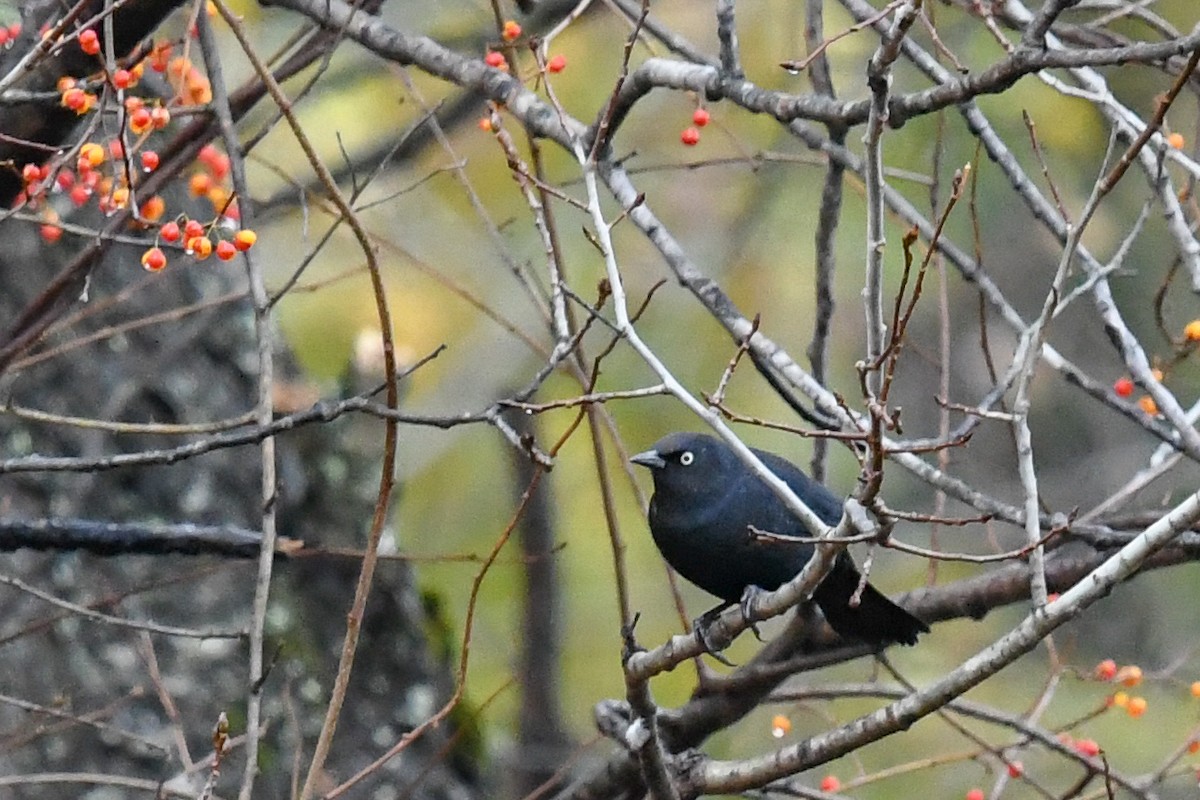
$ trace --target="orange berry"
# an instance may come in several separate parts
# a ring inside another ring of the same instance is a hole
[[[772,718],[772,735],[776,738],[781,738],[791,731],[792,725],[790,720],[786,715],[778,714]]]
[[[131,114],[140,108],[143,108],[145,103],[143,99],[135,95],[131,95],[125,98],[124,106],[127,112]]]
[[[1192,740],[1188,742],[1187,749],[1190,754],[1195,754],[1200,751],[1200,740]]]
[[[161,218],[165,211],[165,202],[162,197],[156,195],[143,202],[138,212],[142,218],[148,221],[154,222]]]
[[[693,124],[697,127],[704,127],[710,122],[711,116],[707,110],[703,108],[697,108],[692,115]]]
[[[1117,666],[1114,660],[1110,659],[1106,659],[1097,664],[1094,670],[1094,674],[1098,679],[1106,681],[1112,680],[1117,673]]]
[[[490,117],[485,116],[480,118],[477,124],[480,130],[486,132],[490,132],[494,129]]]
[[[197,173],[191,176],[189,183],[189,192],[195,197],[205,196],[212,187],[212,178],[206,173]]]
[[[205,260],[213,253],[213,245],[211,240],[206,236],[201,236],[193,239],[188,242],[187,250],[198,260]]]
[[[503,54],[497,51],[489,51],[486,55],[484,60],[487,65],[497,69],[507,70],[507,62]]]
[[[180,229],[178,223],[172,220],[164,224],[160,230],[160,237],[165,241],[169,243],[173,243],[179,240],[182,234]]]
[[[1135,718],[1141,717],[1147,709],[1147,702],[1144,697],[1136,696],[1129,699],[1126,710],[1130,717]]]
[[[1166,138],[1168,143],[1172,148],[1180,150],[1185,146],[1185,139],[1183,135],[1177,132],[1169,134]]]
[[[61,93],[77,85],[76,79],[70,76],[61,76],[56,83],[56,89]]]
[[[1089,757],[1093,757],[1099,754],[1101,749],[1097,742],[1092,739],[1081,739],[1075,741],[1073,745],[1077,752]]]
[[[1194,319],[1185,326],[1184,331],[1184,337],[1186,341],[1192,342],[1196,342],[1200,341],[1200,319]]]
[[[154,272],[160,271],[166,266],[167,260],[165,253],[159,247],[154,247],[145,251],[140,259],[143,266],[147,271]]]
[[[1191,695],[1195,698],[1200,698],[1200,681],[1191,683],[1190,690]]]
[[[90,167],[95,167],[100,166],[106,159],[104,148],[96,142],[87,142],[81,146],[79,153],[80,159],[86,161]]]
[[[241,229],[234,236],[233,242],[235,247],[240,251],[245,251],[253,247],[257,239],[257,234],[252,229]]]
[[[78,39],[80,47],[84,53],[91,55],[95,55],[99,54],[101,47],[98,35],[95,30],[88,29],[81,32]]]
[[[1116,395],[1123,398],[1127,398],[1132,395],[1135,387],[1133,381],[1128,377],[1121,377],[1114,382],[1113,390]]]
[[[511,42],[517,39],[522,34],[522,28],[518,23],[512,20],[508,20],[504,22],[502,30],[502,38],[507,42]]]
[[[1145,395],[1138,399],[1138,404],[1142,411],[1148,415],[1153,416],[1158,415],[1159,411],[1155,400],[1150,395]]]
[[[111,207],[114,209],[123,209],[128,205],[129,192],[128,188],[120,187],[113,190],[110,200]]]
[[[698,129],[693,127],[688,127],[680,134],[680,139],[683,144],[687,146],[695,146],[700,140],[700,133]]]
[[[216,212],[221,212],[230,201],[230,192],[224,188],[219,186],[213,186],[208,191],[206,196]]]
[[[560,54],[554,56],[549,59],[546,65],[546,68],[548,72],[557,74],[563,71],[567,64],[565,57]]]
[[[1143,681],[1143,671],[1139,666],[1133,665],[1129,665],[1120,668],[1116,674],[1115,679],[1128,688],[1132,688],[1137,686]]]
[[[201,105],[206,104],[212,101],[212,93],[210,81],[197,70],[192,70],[189,74],[186,80],[185,85],[187,97],[192,104]]]
[[[821,780],[820,785],[821,791],[831,793],[839,791],[841,787],[840,781],[836,776],[832,775],[827,775]]]
[[[1161,382],[1164,378],[1164,374],[1161,369],[1157,368],[1151,368],[1151,374],[1155,381]]]
[[[215,250],[217,257],[223,261],[228,261],[234,258],[238,251],[234,244],[228,240],[222,240],[217,243]]]

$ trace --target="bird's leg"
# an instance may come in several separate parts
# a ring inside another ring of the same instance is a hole
[[[745,587],[739,605],[743,619],[749,628],[760,642],[764,641],[756,623],[756,603],[759,596],[765,593],[760,587],[750,584]]]
[[[718,641],[711,636],[711,628],[721,612],[733,605],[732,601],[726,601],[704,613],[693,622],[693,629],[700,642],[707,652],[721,663],[734,668],[736,665],[723,656],[722,651],[730,645],[732,640],[726,639]]]

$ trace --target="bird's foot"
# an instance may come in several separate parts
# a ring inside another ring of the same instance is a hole
[[[622,664],[627,663],[633,655],[639,652],[645,652],[646,649],[637,643],[635,632],[636,627],[640,619],[640,612],[636,612],[631,620],[626,624],[622,625],[621,632],[623,645],[622,652]]]
[[[764,640],[757,626],[756,617],[756,606],[759,596],[765,593],[763,589],[752,584],[746,586],[740,599],[739,606],[743,619],[748,627],[760,642]]]
[[[732,639],[728,637],[717,637],[713,627],[720,614],[730,604],[723,604],[707,612],[696,619],[693,623],[693,631],[706,651],[715,659],[726,666],[734,667],[737,666],[723,655],[723,651],[732,643]]]

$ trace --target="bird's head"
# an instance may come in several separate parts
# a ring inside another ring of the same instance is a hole
[[[716,489],[728,483],[730,474],[725,468],[731,458],[736,458],[728,447],[713,437],[699,433],[681,432],[671,434],[656,442],[650,449],[632,456],[630,461],[650,469],[653,477],[656,492],[680,496],[712,493]]]

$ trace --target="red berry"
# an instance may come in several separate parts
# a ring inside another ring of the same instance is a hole
[[[559,73],[563,71],[567,64],[565,57],[562,54],[551,57],[546,65],[547,71],[554,73]]]
[[[190,239],[203,236],[204,232],[204,226],[198,221],[193,219],[186,222],[184,229],[184,233],[186,238]]]
[[[688,127],[680,134],[680,139],[683,144],[687,146],[695,146],[700,140],[700,134],[699,130],[693,127]]]
[[[169,243],[173,243],[179,240],[181,236],[181,231],[179,225],[174,221],[169,221],[160,228],[160,237],[165,241]]]
[[[1123,398],[1130,397],[1134,391],[1134,383],[1129,377],[1122,377],[1115,381],[1113,388],[1115,394]]]
[[[165,253],[159,247],[154,247],[149,249],[142,255],[141,260],[142,264],[147,271],[154,272],[160,271],[166,266],[167,260]]]
[[[142,166],[145,171],[150,172],[157,168],[160,162],[159,155],[154,151],[147,150],[142,152],[140,157]]]
[[[497,69],[502,69],[506,68],[507,64],[503,54],[497,51],[489,51],[485,57],[485,63],[490,66]]]
[[[153,125],[153,119],[152,112],[144,107],[133,110],[129,118],[129,125],[133,133],[140,135],[149,130]]]
[[[978,788],[973,788],[966,793],[965,800],[984,800],[985,796],[983,791]]]
[[[1074,742],[1074,746],[1077,751],[1083,755],[1093,757],[1100,753],[1100,747],[1096,741],[1091,739],[1081,739]]]
[[[695,126],[699,127],[703,127],[707,125],[711,118],[709,112],[703,108],[698,108],[693,112],[692,120]]]
[[[1105,659],[1097,664],[1094,671],[1095,676],[1099,679],[1105,681],[1109,681],[1113,679],[1118,672],[1118,668],[1114,660],[1110,659]]]
[[[129,88],[133,82],[133,76],[130,71],[123,69],[116,69],[112,76],[112,82],[115,87],[122,90]]]
[[[834,775],[826,775],[822,780],[820,784],[821,791],[831,793],[839,791],[841,787],[840,780]]]
[[[1024,773],[1023,763],[1018,760],[1016,761],[1012,761],[1007,764],[1007,770],[1010,777],[1015,779],[1021,777]]]
[[[234,244],[228,240],[220,240],[215,247],[215,252],[218,258],[223,261],[228,261],[235,257],[238,251]]]
[[[45,243],[52,244],[56,243],[62,236],[62,228],[55,224],[48,223],[41,225],[40,234]]]
[[[522,28],[518,23],[512,20],[508,20],[503,23],[502,38],[507,42],[511,42],[517,39],[522,34]]]
[[[100,44],[98,35],[95,30],[87,29],[80,33],[78,41],[83,52],[89,55],[97,55],[100,51]]]

